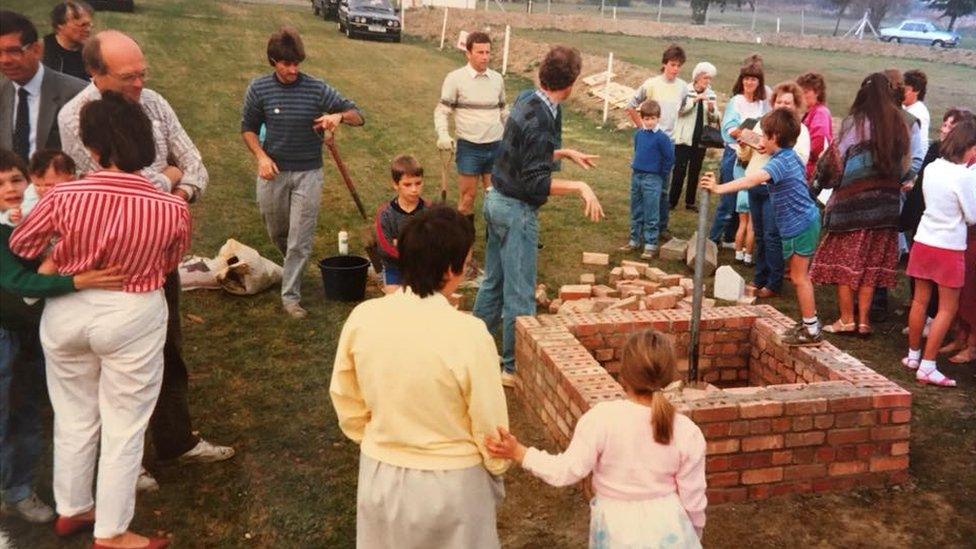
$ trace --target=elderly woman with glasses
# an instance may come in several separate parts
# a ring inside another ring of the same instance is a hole
[[[675,163],[669,197],[671,210],[677,206],[687,176],[685,203],[686,209],[696,210],[695,199],[697,184],[706,150],[701,144],[701,139],[705,126],[716,125],[721,121],[721,114],[717,106],[717,97],[710,85],[717,73],[716,67],[708,62],[700,62],[694,68],[691,81],[683,93],[673,134],[675,146]]]

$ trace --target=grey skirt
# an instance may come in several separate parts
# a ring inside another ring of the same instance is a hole
[[[432,471],[406,468],[390,465],[361,454],[357,495],[357,549],[428,549],[496,549],[500,547],[496,526],[496,507],[504,497],[504,485],[501,477],[494,477],[481,465],[458,470]]]

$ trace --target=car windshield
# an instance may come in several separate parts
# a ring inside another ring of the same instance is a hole
[[[351,7],[359,9],[393,12],[393,8],[387,0],[353,0],[350,4]]]

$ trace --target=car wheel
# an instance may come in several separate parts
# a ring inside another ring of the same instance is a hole
[[[932,46],[936,47],[940,47],[944,48],[945,47],[945,43],[941,40],[936,40],[932,42]]]
[[[899,44],[901,43],[901,39],[899,37],[896,37],[892,38],[892,40],[894,43]]]

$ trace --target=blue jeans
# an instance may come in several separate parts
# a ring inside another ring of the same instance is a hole
[[[505,371],[510,373],[515,371],[515,317],[536,314],[535,294],[537,266],[538,223],[536,209],[521,200],[508,197],[491,188],[484,201],[484,215],[488,234],[484,262],[485,276],[477,294],[473,314],[484,321],[489,330],[493,332],[502,324],[502,365]]]
[[[635,171],[632,174],[630,198],[630,214],[631,220],[629,241],[636,244],[643,243],[645,247],[650,246],[658,246],[658,241],[661,224],[661,204],[665,204],[664,211],[669,210],[669,203],[666,194],[662,202],[662,192],[664,188],[664,178],[657,174]]]
[[[659,197],[659,233],[662,233],[668,229],[670,214],[670,197],[669,186],[667,183],[671,178],[671,174],[669,173],[662,177],[661,189]]]
[[[38,462],[42,448],[42,432],[40,418],[41,407],[45,401],[44,363],[37,330],[13,331],[0,328],[0,489],[4,503],[15,503],[31,495],[35,467]]]
[[[784,262],[781,238],[775,221],[773,204],[767,190],[754,188],[748,191],[750,211],[755,237],[754,257],[755,269],[753,284],[758,288],[765,287],[776,293],[781,293],[784,274]]]
[[[729,227],[733,218],[737,220],[735,213],[736,199],[736,193],[721,194],[709,236],[711,241],[719,243],[724,231],[726,241],[730,242],[734,241],[735,228],[732,228],[730,238]],[[733,174],[737,156],[733,149],[725,147],[720,166],[720,183],[724,184],[735,179]]]

